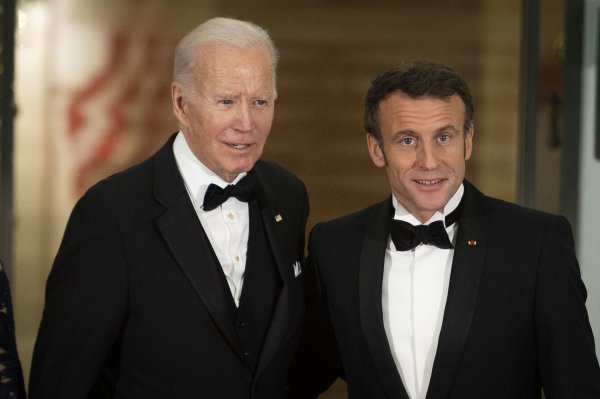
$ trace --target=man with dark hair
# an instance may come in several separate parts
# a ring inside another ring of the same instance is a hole
[[[309,240],[309,257],[306,273],[307,314],[303,339],[290,374],[291,398],[314,398],[337,377],[346,378],[350,399],[403,398],[499,398],[540,398],[543,389],[547,398],[600,398],[600,371],[585,305],[586,291],[579,272],[570,225],[564,217],[544,213],[485,196],[465,179],[465,161],[471,157],[473,142],[473,107],[469,88],[458,73],[439,63],[418,61],[387,72],[374,80],[366,98],[365,126],[370,157],[376,166],[386,169],[392,196],[359,212],[315,226]]]

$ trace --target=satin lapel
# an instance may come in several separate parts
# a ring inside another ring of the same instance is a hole
[[[473,186],[465,181],[465,198],[460,217],[447,301],[435,359],[428,391],[427,398],[440,398],[449,396],[469,334],[476,305],[488,234],[489,224],[484,195]]]
[[[261,214],[269,243],[283,283],[281,292],[277,302],[259,359],[256,375],[259,376],[285,341],[285,334],[291,325],[292,309],[290,286],[294,278],[290,254],[295,254],[295,248],[291,247],[287,215],[280,210],[274,200],[262,189],[259,195]]]
[[[176,165],[173,153],[171,139],[156,156],[154,161],[155,183],[155,198],[167,208],[164,213],[156,219],[155,223],[177,263],[208,310],[215,323],[239,357],[243,358],[243,352],[237,340],[232,322],[234,316],[225,299],[231,295],[225,288],[220,279],[218,272],[220,265],[215,261],[210,243],[197,216],[186,190]]]
[[[393,359],[384,326],[382,308],[382,285],[385,254],[392,215],[392,206],[389,200],[380,204],[373,213],[368,224],[366,234],[363,240],[359,264],[359,288],[360,318],[363,331],[372,359],[375,364],[383,386],[390,398],[408,398],[395,363]]]

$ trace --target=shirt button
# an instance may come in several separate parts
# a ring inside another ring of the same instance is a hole
[[[227,218],[231,220],[235,219],[235,215],[233,213],[229,212],[227,215]]]
[[[235,256],[235,258],[234,258],[236,262],[239,262],[240,261],[240,257],[239,256]]]

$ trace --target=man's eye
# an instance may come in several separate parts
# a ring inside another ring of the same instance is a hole
[[[402,143],[408,145],[412,144],[414,141],[414,139],[409,137],[407,137],[402,139]]]
[[[224,99],[220,100],[220,103],[225,105],[229,105],[233,104],[233,100],[229,99]]]
[[[449,136],[450,135],[445,135],[440,135],[439,137],[439,141],[444,142],[448,141],[450,137]]]
[[[268,104],[268,101],[263,99],[257,99],[255,102],[256,105],[260,106],[264,106]]]

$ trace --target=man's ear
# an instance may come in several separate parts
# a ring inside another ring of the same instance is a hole
[[[187,104],[188,100],[184,94],[182,87],[177,83],[173,82],[171,86],[171,90],[172,102],[173,110],[175,115],[179,121],[181,126],[188,126],[187,109]]]
[[[472,152],[473,139],[474,131],[474,127],[472,124],[465,136],[465,160],[466,160],[470,159]]]
[[[369,151],[369,154],[375,166],[382,167],[386,166],[386,160],[384,152],[382,147],[377,139],[372,134],[368,133],[367,136],[367,143]]]

